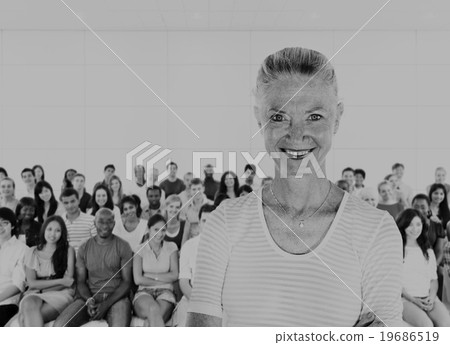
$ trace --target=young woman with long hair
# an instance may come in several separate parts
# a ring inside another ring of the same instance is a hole
[[[97,184],[94,189],[92,195],[91,202],[89,203],[93,206],[86,213],[95,216],[98,210],[103,207],[110,209],[114,212],[116,224],[121,218],[120,209],[114,205],[111,194],[107,186],[101,184]]]
[[[223,198],[222,195],[226,195],[231,199],[238,197],[239,197],[239,181],[236,174],[234,172],[230,171],[226,171],[222,176],[219,184],[219,188],[216,194],[215,199],[220,198],[218,197]]]
[[[117,175],[114,175],[110,178],[108,187],[112,197],[114,205],[120,207],[122,198],[125,196],[123,192],[123,190],[122,183],[120,179]]]
[[[432,215],[437,216],[442,223],[444,230],[447,230],[447,235],[450,239],[450,208],[449,210],[447,195],[445,186],[442,184],[438,184],[434,183],[436,184],[431,185],[429,194],[430,204],[430,208]]]
[[[73,248],[69,246],[67,236],[67,229],[64,220],[59,216],[50,216],[44,223],[41,229],[39,244],[31,249],[27,254],[25,258],[26,283],[29,287],[19,305],[19,321],[22,326],[42,326],[46,323],[56,319],[59,314],[72,302],[74,294],[75,258],[75,252]]]
[[[59,204],[54,195],[53,189],[51,185],[46,181],[41,181],[36,184],[34,193],[37,207],[37,218],[38,222],[42,223],[49,217],[53,215],[62,215],[65,211],[63,206]]]

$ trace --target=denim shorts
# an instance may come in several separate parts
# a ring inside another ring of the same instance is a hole
[[[133,305],[134,305],[137,299],[143,296],[147,296],[148,295],[152,297],[155,301],[160,300],[164,300],[170,303],[175,304],[176,304],[176,301],[175,296],[172,290],[164,288],[155,288],[153,289],[144,289],[137,291],[133,300]]]

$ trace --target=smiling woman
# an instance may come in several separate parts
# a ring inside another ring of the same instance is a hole
[[[276,170],[274,181],[256,192],[237,199],[225,200],[211,216],[200,241],[194,287],[190,304],[189,325],[194,326],[345,326],[362,325],[368,315],[373,325],[401,325],[400,275],[402,262],[401,238],[392,217],[341,190],[324,177],[327,156],[332,146],[333,137],[337,133],[343,111],[343,104],[339,101],[336,76],[333,68],[321,53],[303,48],[286,48],[267,57],[259,70],[255,94],[255,116],[263,134],[266,150],[274,159]],[[304,169],[307,162],[313,163],[314,169]]]

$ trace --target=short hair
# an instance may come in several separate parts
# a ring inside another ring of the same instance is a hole
[[[122,215],[125,203],[133,204],[136,209],[136,215],[138,218],[140,217],[142,213],[142,209],[140,205],[141,201],[139,197],[136,195],[128,195],[123,197],[120,203],[120,212]]]
[[[107,169],[112,168],[115,172],[116,169],[114,165],[112,164],[107,164],[104,168],[104,173]]]
[[[99,216],[105,215],[115,218],[114,212],[110,209],[105,207],[102,207],[96,212],[95,219],[98,219]]]
[[[202,185],[202,180],[199,178],[193,178],[191,182],[191,188],[194,185]]]
[[[199,212],[199,216],[198,214],[199,220],[200,220],[203,213],[209,213],[213,212],[216,208],[216,206],[214,205],[209,204],[205,204],[200,208]]]
[[[391,171],[392,170],[394,170],[400,167],[404,169],[405,168],[403,164],[401,163],[397,163],[393,164]]]
[[[416,202],[414,201],[421,200],[425,200],[430,207],[430,203],[431,204],[429,197],[425,194],[421,193],[416,195],[415,195],[413,199],[412,200],[411,205],[412,205]]]
[[[74,195],[78,201],[79,199],[79,195],[77,191],[73,188],[65,188],[62,192],[60,196],[60,201],[62,201],[62,198],[65,197],[72,197],[70,196]]]
[[[366,177],[366,172],[362,169],[355,169],[354,171],[354,175],[360,174],[360,176],[361,174],[364,180]]]
[[[12,210],[6,207],[1,207],[0,210],[0,218],[6,220],[10,222],[13,229],[12,230],[11,235],[14,236],[17,234],[17,230],[15,229],[17,222],[16,216]]]
[[[15,214],[17,219],[19,219],[20,213],[23,207],[34,207],[35,211],[35,213],[33,219],[37,217],[37,204],[35,200],[33,198],[29,197],[24,197],[22,198],[21,198],[16,208]]]
[[[444,167],[440,166],[441,167],[437,167],[435,171],[436,174],[438,171],[442,171],[446,173],[447,173],[446,169]]]
[[[77,173],[74,175],[74,179],[77,177],[82,177],[85,182],[86,180],[85,175],[81,173]]]
[[[238,195],[236,196],[238,196],[243,192],[252,193],[253,191],[252,187],[246,184],[245,184],[241,186],[240,186],[238,190]]]
[[[244,172],[248,170],[249,169],[253,171],[255,174],[256,172],[256,166],[253,164],[246,164],[244,168]]]
[[[350,189],[349,183],[345,180],[338,180],[336,184],[339,188],[345,191],[349,192],[349,187]]]
[[[355,170],[353,168],[349,167],[346,168],[342,170],[342,174],[341,174],[342,176],[345,172],[350,171],[354,174],[355,174]]]
[[[151,190],[155,190],[159,191],[160,197],[162,194],[162,190],[159,186],[155,185],[152,185],[148,187],[146,191],[146,195],[148,196],[148,192]]]
[[[0,173],[2,173],[6,176],[4,177],[8,177],[8,174],[5,168],[1,167],[0,168]]]
[[[172,161],[167,164],[167,168],[169,168],[171,166],[175,166],[178,170],[178,165],[174,162]]]
[[[386,175],[384,179],[385,181],[389,181],[390,178],[394,176],[395,175],[391,173],[391,174]]]
[[[21,177],[24,173],[29,172],[32,174],[32,176],[36,176],[35,175],[34,171],[30,168],[24,168],[21,172]]]

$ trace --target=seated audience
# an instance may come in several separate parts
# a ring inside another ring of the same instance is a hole
[[[140,198],[141,202],[141,208],[144,209],[148,206],[147,203],[146,191],[147,189],[147,184],[145,168],[143,165],[136,165],[134,169],[134,180],[129,183],[125,193],[128,195],[136,195]]]
[[[35,191],[35,199],[37,207],[37,218],[38,222],[42,223],[49,217],[53,215],[63,215],[65,212],[64,207],[60,204],[59,204],[54,195],[53,188],[47,181],[41,181],[36,184]]]
[[[25,197],[20,200],[16,210],[17,226],[16,224],[17,232],[16,230],[17,238],[27,245],[28,247],[32,247],[38,245],[39,241],[40,231],[41,227],[41,223],[35,221],[37,213],[37,207],[36,203],[34,199],[29,197]]]
[[[13,211],[8,208],[2,207],[0,210],[0,327],[4,327],[8,322],[18,311],[18,304],[21,292],[25,290],[25,277],[23,267],[24,258],[27,251],[27,246],[16,238],[16,218]]]
[[[81,244],[92,237],[96,236],[97,232],[94,222],[94,217],[90,215],[83,213],[80,208],[79,194],[74,188],[66,188],[62,193],[60,198],[66,212],[63,216],[68,233],[68,241],[70,246],[77,252]]]
[[[176,195],[171,195],[166,199],[165,208],[165,218],[167,222],[165,236],[164,240],[168,242],[174,242],[176,245],[178,250],[180,250],[183,243],[185,226],[185,221],[180,219],[180,212],[182,205],[181,199]]]
[[[186,325],[186,321],[188,306],[193,284],[198,245],[199,241],[199,237],[211,212],[215,211],[215,206],[206,204],[201,207],[198,215],[200,222],[198,229],[199,231],[190,239],[185,243],[181,251],[180,258],[180,266],[179,283],[183,296],[183,297],[177,306],[174,318],[174,326],[184,327]]]
[[[72,180],[77,172],[75,169],[69,169],[65,171],[63,179],[62,184],[61,190],[64,190],[66,188],[73,188]]]
[[[160,183],[160,188],[165,191],[165,195],[167,199],[170,195],[174,194],[178,195],[179,194],[186,189],[186,187],[184,183],[181,179],[177,178],[178,165],[174,162],[170,162],[167,166],[167,170],[169,171],[169,176],[165,180]]]
[[[241,186],[240,186],[238,190],[238,196],[241,197],[253,192],[253,188],[246,184]]]
[[[399,183],[397,175],[393,174],[390,174],[386,176],[384,180],[390,183],[393,194],[396,201],[401,203],[405,209],[407,207],[408,203],[406,196],[402,190],[400,190],[398,183]]]
[[[354,184],[354,194],[355,196],[359,196],[359,194],[365,186],[364,187],[364,183],[366,176],[366,172],[362,169],[355,169],[354,172],[355,183]]]
[[[45,180],[45,173],[43,167],[40,165],[34,165],[32,169],[34,173],[36,183],[37,183],[41,181]]]
[[[370,187],[363,187],[358,194],[359,197],[364,201],[368,202],[371,206],[376,207],[378,203],[378,194],[375,189],[374,189]]]
[[[6,177],[8,177],[8,173],[7,173],[6,169],[5,169],[2,167],[0,167],[0,182]]]
[[[162,214],[162,203],[161,199],[162,191],[160,187],[155,185],[147,187],[147,194],[148,204],[149,204],[143,211],[141,215],[141,218],[147,221],[154,215],[157,214]]]
[[[436,261],[433,250],[430,248],[426,233],[427,229],[426,222],[419,211],[412,209],[406,209],[397,217],[397,225],[403,238],[403,246],[404,260],[402,277],[403,283],[402,297],[403,303],[403,319],[409,324],[416,327],[431,327],[435,326],[444,327],[450,327],[450,316],[444,305],[437,296],[438,284],[436,270]]]
[[[435,184],[440,184],[444,185],[447,194],[447,196],[450,191],[450,184],[448,184],[445,182],[446,178],[446,169],[442,167],[438,167],[435,171]],[[428,194],[429,194],[431,186],[430,184],[426,189],[427,193]]]
[[[222,176],[220,181],[219,188],[216,194],[214,204],[216,204],[216,200],[219,196],[223,201],[223,197],[220,195],[226,195],[231,199],[235,198],[239,196],[238,191],[240,186],[239,183],[238,179],[235,173],[231,171],[226,171]]]
[[[86,192],[85,183],[85,176],[80,173],[76,173],[73,179],[73,188],[78,192],[79,196],[79,207],[82,212],[86,213],[87,209],[90,208],[91,195],[90,194]]]
[[[429,196],[430,202],[430,208],[432,215],[433,215],[440,219],[441,222],[444,229],[447,233],[447,238],[450,239],[450,211],[448,203],[447,194],[444,185],[440,184],[433,184],[430,188]]]
[[[382,181],[378,186],[378,190],[380,197],[377,207],[379,209],[388,211],[392,216],[395,219],[398,214],[404,209],[403,204],[395,199],[392,188],[390,183],[386,181]]]
[[[9,177],[4,177],[0,183],[0,207],[6,207],[10,209],[14,212],[15,212],[17,206],[19,202],[19,201],[15,196],[15,183],[13,179]]]
[[[116,236],[120,237],[128,243],[132,249],[135,249],[141,242],[147,228],[147,221],[140,219],[140,217],[142,210],[140,207],[140,201],[138,197],[133,195],[131,196],[125,196],[122,200],[120,207],[120,209],[122,216],[120,220],[116,222],[113,232]]]
[[[448,312],[450,313],[450,242],[446,242],[446,244],[444,248],[444,257],[443,261],[444,265],[443,272],[443,284],[442,301],[446,307]]]
[[[203,182],[204,186],[205,194],[209,200],[214,201],[214,198],[217,191],[219,187],[219,182],[214,179],[214,168],[211,164],[207,164],[204,168],[204,173],[205,177]]]
[[[99,184],[102,184],[107,187],[110,187],[110,181],[113,176],[115,176],[116,167],[112,164],[107,164],[104,168],[104,180]]]
[[[118,206],[119,207],[121,203],[122,198],[125,196],[123,192],[122,183],[120,179],[117,175],[114,175],[109,178],[109,183],[108,187],[112,197],[114,205]]]
[[[94,217],[99,209],[104,207],[112,210],[115,216],[115,220],[116,222],[121,219],[120,209],[116,206],[114,204],[110,193],[108,188],[102,184],[98,184],[94,189],[90,203],[92,207],[86,212]]]
[[[135,283],[139,286],[133,301],[134,311],[138,317],[145,319],[144,326],[151,327],[163,327],[170,317],[176,302],[175,296],[173,292],[173,283],[178,280],[178,250],[174,243],[164,241],[165,233],[165,218],[160,215],[155,215],[150,218],[147,226],[148,230],[142,244],[135,250],[136,254],[133,260],[133,274]]]
[[[353,194],[355,186],[354,187],[355,181],[355,172],[353,168],[349,167],[346,167],[342,172],[341,179],[346,181],[348,184],[348,190],[345,190],[351,194]]]
[[[24,196],[30,197],[34,198],[34,190],[36,183],[36,181],[33,170],[29,168],[26,168],[22,170],[21,174],[22,180],[24,183],[26,188],[26,192]]]
[[[392,167],[392,174],[396,175],[397,177],[397,189],[400,193],[400,194],[404,196],[404,199],[406,203],[404,206],[406,207],[410,207],[413,196],[413,191],[411,187],[405,184],[402,180],[404,173],[405,168],[403,164],[401,163],[395,163]]]
[[[76,327],[84,324],[91,320],[100,320],[105,319],[110,327],[126,327],[130,325],[131,317],[131,305],[129,297],[132,280],[132,268],[131,259],[133,254],[129,244],[112,233],[115,224],[113,212],[107,208],[101,208],[96,212],[95,223],[97,230],[97,235],[84,242],[79,249],[76,263],[77,289],[77,299],[65,309],[55,321],[54,326],[61,326]]]
[[[75,253],[74,249],[70,247],[67,238],[67,229],[63,220],[60,216],[50,216],[44,223],[41,229],[39,244],[27,252],[25,260],[26,284],[28,288],[20,302],[19,309],[19,322],[21,326],[31,327],[42,326],[46,323],[52,321],[72,302],[75,291],[74,287]]]

